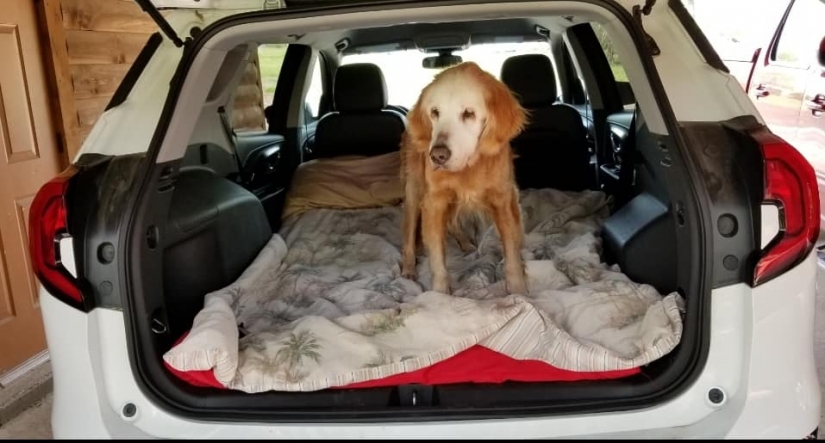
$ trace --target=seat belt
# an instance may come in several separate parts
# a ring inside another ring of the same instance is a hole
[[[238,169],[238,174],[237,176],[240,183],[243,184],[245,179],[242,174],[242,164],[237,149],[237,136],[232,127],[227,116],[225,108],[222,106],[218,108],[218,114],[223,128],[226,135],[230,139],[232,154]]]

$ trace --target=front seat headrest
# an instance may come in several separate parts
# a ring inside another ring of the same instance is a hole
[[[535,107],[553,104],[557,99],[557,92],[554,66],[550,58],[543,54],[526,54],[508,58],[502,65],[501,74],[501,79],[517,97],[522,105],[526,107]]]
[[[336,71],[333,85],[334,107],[339,112],[353,112],[376,111],[383,109],[387,104],[387,88],[383,74],[378,66],[368,63],[359,63],[340,66]]]

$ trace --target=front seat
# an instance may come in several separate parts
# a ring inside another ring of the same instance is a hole
[[[595,167],[591,163],[591,155],[588,149],[586,129],[578,112],[573,108],[557,102],[557,88],[553,63],[545,54],[527,54],[508,58],[502,65],[501,79],[512,91],[529,114],[529,121],[523,132],[516,137],[512,143],[516,156],[514,164],[517,183],[520,188],[551,188],[568,191],[578,191],[591,188],[595,179]]]
[[[387,109],[387,90],[383,74],[378,66],[370,63],[360,63],[340,66],[336,71],[333,82],[333,103],[335,111],[326,114],[317,123],[313,149],[313,158],[335,157],[345,155],[374,156],[399,150],[401,138],[406,126],[406,117],[398,111]]]

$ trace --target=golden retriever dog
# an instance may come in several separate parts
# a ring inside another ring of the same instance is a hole
[[[446,232],[452,232],[463,250],[469,247],[469,240],[459,226],[458,219],[463,214],[490,216],[502,241],[507,292],[527,294],[524,264],[520,254],[524,235],[517,187],[515,183],[510,142],[525,127],[527,115],[507,86],[472,62],[465,62],[438,73],[430,84],[424,88],[408,116],[408,125],[401,143],[402,169],[401,174],[405,189],[405,209],[403,227],[402,273],[405,278],[415,279],[418,223],[420,218],[421,238],[430,260],[433,290],[450,294],[450,283],[445,261]]]

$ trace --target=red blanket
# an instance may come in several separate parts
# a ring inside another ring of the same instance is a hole
[[[463,383],[492,383],[497,384],[509,381],[520,382],[546,382],[617,379],[641,373],[639,368],[606,372],[576,372],[560,369],[540,361],[528,360],[516,360],[482,346],[476,345],[450,358],[423,369],[403,374],[399,374],[382,379],[352,384],[334,389],[370,388],[412,384],[437,385]],[[168,370],[182,380],[192,385],[202,387],[226,388],[216,380],[211,370],[181,372],[166,364]]]

